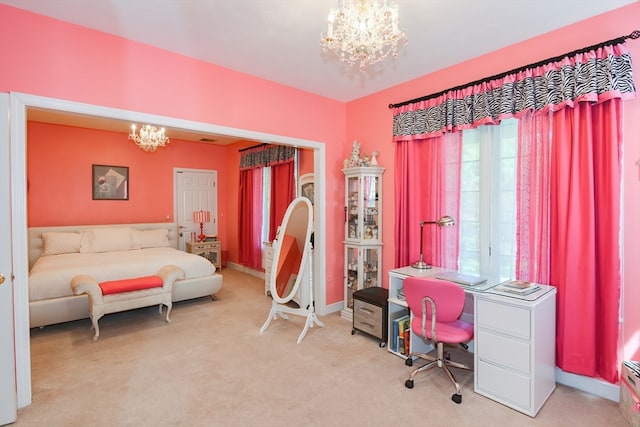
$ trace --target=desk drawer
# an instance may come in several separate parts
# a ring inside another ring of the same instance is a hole
[[[353,309],[353,328],[372,335],[378,338],[383,339],[387,338],[382,336],[383,332],[383,308],[357,299],[355,299]]]
[[[530,339],[531,322],[529,309],[489,300],[479,297],[477,303],[477,311],[478,327],[490,329],[526,340]]]
[[[527,342],[520,341],[500,335],[494,334],[485,330],[478,330],[475,337],[474,344],[474,350],[477,354],[477,358],[520,371],[523,375],[529,375],[531,363],[530,358],[530,344]]]
[[[508,370],[483,361],[479,361],[475,367],[477,378],[476,382],[478,390],[476,391],[518,406],[524,408],[529,408],[531,405],[531,396],[530,377],[518,373],[514,371]]]

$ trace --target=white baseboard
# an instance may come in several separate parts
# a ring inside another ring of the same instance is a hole
[[[326,314],[330,314],[338,312],[342,309],[344,305],[342,301],[335,303],[327,306]]]
[[[619,386],[596,378],[587,377],[566,372],[557,367],[555,369],[556,382],[601,397],[615,402],[619,402]]]
[[[241,271],[252,276],[264,279],[264,272],[263,272],[249,268],[233,262],[227,262],[227,268],[229,268]]]

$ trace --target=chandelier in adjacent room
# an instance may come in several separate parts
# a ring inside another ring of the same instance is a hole
[[[145,151],[150,152],[155,151],[158,147],[162,147],[169,143],[169,139],[165,134],[165,129],[161,128],[159,131],[155,126],[147,125],[142,126],[138,134],[136,134],[136,126],[134,123],[131,127],[131,132],[128,137],[128,138],[132,140],[141,148]]]
[[[331,9],[328,19],[328,31],[321,34],[321,46],[324,52],[330,50],[334,52],[340,60],[350,65],[358,63],[360,71],[364,71],[366,66],[380,62],[391,53],[392,57],[397,57],[399,46],[407,44],[406,33],[399,27],[398,6],[393,0],[341,0],[337,9]]]

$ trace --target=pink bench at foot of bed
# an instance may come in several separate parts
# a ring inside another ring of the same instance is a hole
[[[76,295],[87,294],[89,301],[89,311],[95,333],[92,340],[97,340],[99,336],[98,320],[104,315],[158,304],[160,314],[164,304],[167,308],[166,322],[170,322],[170,313],[172,306],[172,297],[173,285],[176,280],[184,279],[185,275],[182,269],[174,265],[166,265],[160,269],[156,275],[98,283],[94,278],[88,275],[79,275],[74,277],[71,282],[72,291]]]

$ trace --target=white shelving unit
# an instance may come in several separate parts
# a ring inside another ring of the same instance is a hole
[[[353,317],[353,293],[366,287],[381,286],[382,226],[382,176],[385,168],[376,166],[362,167],[346,168],[342,170],[345,176],[345,199],[344,282],[344,307],[340,316],[351,321]]]

